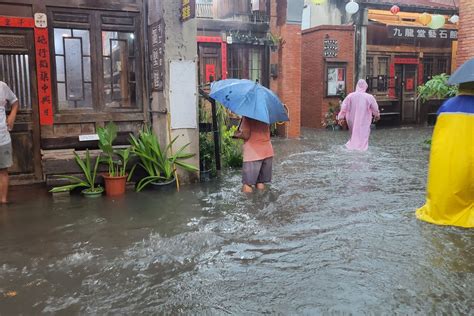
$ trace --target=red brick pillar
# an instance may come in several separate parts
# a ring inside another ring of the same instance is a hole
[[[468,60],[474,57],[474,31],[473,33],[474,25],[474,0],[460,0],[460,17],[458,37],[458,44],[457,63],[458,67]]]
[[[286,24],[286,0],[273,0],[271,3],[271,15],[272,19],[270,25],[272,34],[281,37],[282,43],[277,51],[271,53],[270,62],[277,65],[278,70],[277,77],[270,79],[270,86],[273,91],[276,92],[289,111],[290,122],[279,128],[279,133],[290,138],[296,138],[300,136],[301,117],[301,24]]]

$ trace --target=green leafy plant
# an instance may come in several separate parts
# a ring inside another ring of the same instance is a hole
[[[325,114],[324,116],[324,120],[322,122],[323,127],[330,128],[334,128],[338,126],[337,117],[340,111],[340,104],[338,103],[329,102],[329,106],[328,110]]]
[[[177,167],[187,171],[194,172],[199,171],[199,169],[193,165],[181,161],[195,156],[195,154],[185,152],[186,147],[188,147],[189,143],[181,147],[173,154],[171,154],[171,148],[178,138],[179,137],[174,138],[165,148],[161,147],[156,136],[149,127],[144,127],[137,138],[131,134],[130,137],[131,137],[130,141],[132,145],[132,151],[140,160],[139,165],[146,171],[148,175],[137,183],[137,191],[140,191],[152,182],[164,182],[172,180],[174,177],[174,173]],[[132,171],[135,169],[135,165]]]
[[[131,148],[121,149],[116,149],[113,147],[113,143],[117,137],[118,128],[113,122],[109,122],[104,128],[99,128],[97,132],[99,137],[99,147],[106,156],[101,160],[108,165],[108,170],[109,176],[116,177],[122,177],[126,175],[127,166],[130,159],[132,155]]]
[[[236,139],[232,138],[232,137],[239,127],[235,126],[232,126],[229,128],[225,128],[222,136],[223,140],[222,145],[222,156],[225,166],[231,168],[238,168],[242,167],[243,161],[243,156],[242,147],[243,141]]]
[[[425,102],[431,99],[443,99],[449,97],[455,96],[458,91],[458,87],[454,86],[448,85],[447,80],[448,82],[449,76],[443,73],[435,76],[424,84],[418,87],[418,98]]]
[[[64,176],[56,176],[60,179],[70,181],[70,184],[57,187],[55,187],[49,191],[52,193],[65,192],[70,191],[74,189],[82,187],[86,188],[85,192],[103,192],[103,187],[95,185],[96,175],[97,177],[97,171],[100,160],[100,154],[96,159],[94,166],[92,166],[89,150],[87,150],[86,155],[84,160],[80,158],[78,154],[74,151],[74,157],[77,164],[80,168],[84,175],[84,179],[74,176],[62,175]]]
[[[270,46],[273,51],[275,51],[285,43],[285,42],[281,36],[273,33],[269,32],[267,37],[269,42],[270,42]]]
[[[211,140],[212,134],[204,133],[200,133],[199,138],[200,159],[201,171],[206,171],[211,169],[213,165],[214,145],[213,141]]]

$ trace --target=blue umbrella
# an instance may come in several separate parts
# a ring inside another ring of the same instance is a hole
[[[284,106],[275,93],[260,84],[253,81],[242,79],[228,79],[215,82],[211,86],[211,91],[210,96],[222,104],[236,114],[257,120],[269,124],[285,121],[290,121],[284,107]]]
[[[470,82],[474,82],[474,58],[466,62],[455,71],[450,77],[448,81],[448,84],[455,85],[453,84],[458,84]]]

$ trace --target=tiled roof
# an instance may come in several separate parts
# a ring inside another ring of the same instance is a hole
[[[410,7],[438,9],[448,9],[455,10],[459,9],[459,0],[360,0],[359,3],[376,4],[398,5],[401,6]]]

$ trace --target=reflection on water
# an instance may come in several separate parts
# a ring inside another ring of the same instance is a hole
[[[420,145],[431,133],[430,129],[374,130],[369,152],[363,153],[349,152],[343,148],[347,135],[343,132],[307,131],[300,140],[276,140],[274,180],[270,190],[245,197],[240,192],[240,172],[229,172],[213,182],[185,187],[180,193],[131,193],[120,199],[86,199],[76,196],[51,198],[46,194],[15,192],[21,203],[0,209],[0,314],[37,313],[156,313],[161,312],[226,314],[295,313],[308,314],[328,312],[377,313],[397,312],[403,314],[423,313],[470,314],[474,308],[474,231],[436,226],[416,221],[413,210],[424,203],[428,153]],[[15,296],[6,294],[15,290]]]

